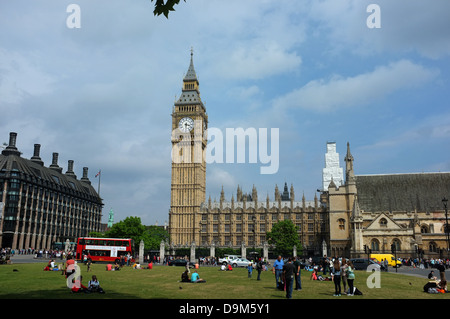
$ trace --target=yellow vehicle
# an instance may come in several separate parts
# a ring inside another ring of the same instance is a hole
[[[382,263],[386,258],[388,261],[388,265],[392,267],[399,267],[401,266],[401,262],[400,261],[395,259],[394,255],[390,254],[370,254],[370,258],[372,259],[376,259],[376,261]]]

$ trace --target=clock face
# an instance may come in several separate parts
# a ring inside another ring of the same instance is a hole
[[[194,126],[194,120],[188,117],[184,117],[186,118],[182,118],[179,122],[179,129],[183,132],[188,132],[192,130]]]

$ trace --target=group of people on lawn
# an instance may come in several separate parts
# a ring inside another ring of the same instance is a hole
[[[83,278],[80,274],[78,277],[75,276],[76,272],[74,265],[76,265],[76,261],[72,257],[68,257],[63,269],[62,270],[62,275],[64,275],[66,279],[70,280],[72,276],[71,284],[68,283],[68,287],[70,288],[72,293],[81,293],[79,292],[91,293],[95,292],[102,293],[106,293],[100,285],[100,283],[97,278],[96,275],[92,275],[92,277],[89,281],[87,287],[82,283]],[[52,260],[47,267],[51,269],[54,265]],[[89,267],[88,270],[89,272]]]

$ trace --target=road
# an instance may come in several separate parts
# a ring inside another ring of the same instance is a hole
[[[420,277],[428,278],[428,275],[432,269],[434,272],[434,276],[435,276],[439,279],[440,279],[440,275],[438,270],[433,268],[424,269],[409,267],[411,266],[402,266],[397,269],[397,273],[400,274],[415,276]],[[391,267],[389,267],[389,272],[394,273],[396,273],[396,269]],[[449,272],[448,268],[445,273],[446,273],[446,278],[448,277],[447,275]]]

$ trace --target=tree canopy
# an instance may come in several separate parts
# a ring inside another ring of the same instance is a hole
[[[298,233],[298,227],[290,220],[283,220],[285,221],[280,221],[273,225],[271,232],[267,232],[268,243],[275,245],[275,253],[284,256],[291,256],[293,252],[293,247],[296,246],[298,250],[301,250],[301,243],[299,239]]]
[[[155,249],[159,249],[160,244],[162,240],[168,239],[168,232],[162,228],[158,226],[147,226],[142,225],[140,217],[128,217],[123,220],[114,224],[111,229],[102,234],[97,233],[93,234],[98,237],[121,238],[129,238],[133,239],[135,245],[134,249],[137,250],[139,246],[141,239],[144,243],[145,250]]]

